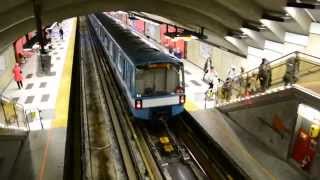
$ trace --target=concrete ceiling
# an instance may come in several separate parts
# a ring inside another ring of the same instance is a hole
[[[283,14],[287,0],[196,0],[113,0],[56,0],[52,1],[46,0],[2,0],[0,8],[0,51],[14,41],[18,37],[26,33],[35,29],[35,21],[33,11],[33,2],[36,1],[41,4],[43,24],[48,24],[65,18],[103,11],[114,11],[118,10],[125,11],[129,11],[144,12],[160,16],[185,26],[190,27],[204,27],[212,44],[216,44],[226,49],[245,55],[245,51],[225,39],[230,32],[241,32],[240,28],[247,23],[260,24],[260,20],[264,14],[269,13]],[[251,45],[254,42],[249,41]]]

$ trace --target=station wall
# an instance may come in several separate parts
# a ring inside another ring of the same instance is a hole
[[[276,154],[281,158],[286,160],[290,149],[290,145],[292,137],[294,133],[297,116],[298,101],[294,100],[289,100],[291,101],[287,101],[274,104],[251,108],[241,110],[228,113],[229,117],[234,121],[241,127],[254,136],[273,151]]]
[[[2,93],[12,79],[12,73],[11,71],[16,61],[15,58],[15,54],[13,46],[10,46],[7,48],[2,52],[0,52],[0,93]]]
[[[279,43],[271,41],[266,40],[265,42],[264,49],[259,49],[251,47],[248,48],[248,65],[251,69],[258,66],[262,58],[265,58],[271,61],[281,57],[295,51],[299,51],[315,56],[320,57],[320,50],[319,46],[320,42],[320,23],[312,23],[310,27],[310,31],[308,35],[303,35],[292,33],[286,32],[285,34],[284,43]]]
[[[227,76],[227,74],[232,65],[236,67],[237,72],[239,72],[241,66],[245,68],[246,70],[247,64],[247,60],[244,58],[228,52],[220,49],[216,47],[210,46],[197,40],[187,41],[187,59],[198,66],[202,68],[203,68],[205,63],[208,56],[212,56],[213,65],[218,74],[219,78],[225,79]]]
[[[155,25],[150,23],[146,23],[145,32],[146,35],[150,37],[154,40],[159,43],[161,42],[160,35],[160,29],[159,25]]]
[[[320,57],[320,46],[319,48],[320,42],[320,34],[310,34],[309,38],[309,42],[307,47],[306,48],[306,53],[319,57]]]
[[[320,46],[319,48],[320,40],[320,23],[312,23],[310,29],[309,40],[308,44],[306,48],[306,53],[308,53],[315,56],[320,57]]]

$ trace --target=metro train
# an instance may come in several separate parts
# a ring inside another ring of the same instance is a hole
[[[160,116],[164,116],[169,119],[183,112],[185,100],[184,75],[184,70],[183,63],[178,59],[151,46],[144,42],[141,38],[122,26],[106,14],[100,13],[89,15],[89,20],[94,30],[106,53],[109,57],[111,66],[115,74],[123,92],[125,95],[132,113],[135,118],[145,120],[151,120]]]

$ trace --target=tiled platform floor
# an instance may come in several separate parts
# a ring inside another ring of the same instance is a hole
[[[72,19],[69,19],[62,22],[61,24],[63,28],[65,37],[64,40],[60,40],[58,33],[58,28],[54,29],[52,40],[52,45],[53,49],[49,53],[51,56],[51,72],[49,76],[44,76],[40,75],[37,71],[38,62],[37,61],[37,52],[31,58],[27,59],[25,64],[22,67],[24,78],[23,82],[24,88],[20,90],[18,88],[15,81],[12,81],[4,92],[3,94],[5,97],[14,101],[22,106],[26,112],[36,112],[38,118],[41,116],[44,121],[45,128],[49,128],[51,124],[51,120],[55,118],[54,114],[55,110],[57,95],[63,70],[67,52],[68,48],[69,41],[73,26],[72,25]],[[37,129],[41,128],[40,123],[31,123],[30,127],[33,129]]]

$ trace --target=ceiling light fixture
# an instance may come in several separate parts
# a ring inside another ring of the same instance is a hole
[[[262,16],[262,19],[265,19],[279,22],[283,22],[286,20],[282,17],[284,16],[279,16],[273,15],[266,13],[265,12]]]
[[[163,34],[166,36],[174,40],[178,40],[181,39],[185,41],[188,41],[196,39],[201,39],[203,40],[208,38],[206,37],[208,36],[204,35],[204,29],[202,26],[200,32],[196,32],[180,28],[175,27],[176,30],[173,32],[168,32],[168,24],[167,26],[167,31]]]
[[[289,7],[301,8],[308,9],[319,9],[319,4],[314,4],[299,2],[288,2],[286,6]]]

